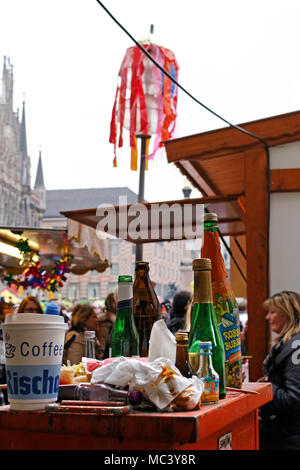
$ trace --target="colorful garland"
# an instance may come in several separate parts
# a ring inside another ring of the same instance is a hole
[[[14,286],[18,288],[22,286],[25,290],[29,287],[36,288],[49,291],[54,292],[61,288],[66,280],[66,273],[70,272],[68,261],[68,258],[62,259],[56,262],[52,273],[47,273],[46,270],[41,268],[41,263],[32,261],[32,251],[27,240],[20,239],[17,245],[17,247],[22,255],[24,260],[28,263],[20,278],[15,278],[12,274],[4,276],[5,277],[1,280],[6,283],[9,287]]]

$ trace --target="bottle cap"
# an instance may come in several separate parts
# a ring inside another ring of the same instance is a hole
[[[204,213],[202,216],[202,221],[205,222],[209,221],[213,221],[217,222],[218,220],[218,215],[215,213]]]
[[[145,262],[139,261],[140,262],[136,262],[136,266],[135,269],[136,271],[140,269],[150,270],[149,269],[149,262]]]
[[[211,260],[208,258],[200,258],[198,259],[194,259],[193,262],[193,270],[201,271],[204,270],[211,270]]]
[[[118,282],[121,283],[130,283],[134,282],[132,280],[132,276],[130,275],[122,275],[118,277]]]
[[[175,335],[176,340],[188,340],[188,333],[186,332],[177,332]]]
[[[95,339],[95,331],[84,331],[84,335],[85,339]]]
[[[212,345],[211,341],[207,341],[203,342],[199,342],[198,345],[199,350],[204,350],[208,352],[210,352],[212,349]]]

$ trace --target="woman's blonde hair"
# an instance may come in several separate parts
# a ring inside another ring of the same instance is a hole
[[[105,308],[107,312],[109,312],[116,313],[117,307],[117,294],[114,292],[112,292],[108,294],[105,300]]]
[[[274,311],[282,314],[286,316],[287,321],[281,332],[279,334],[276,339],[277,342],[282,339],[284,343],[290,339],[296,334],[300,331],[300,294],[292,291],[283,291],[273,295],[262,304],[266,311]]]
[[[71,325],[72,329],[79,331],[83,331],[85,328],[85,324],[88,319],[92,314],[94,312],[94,308],[91,304],[87,303],[85,304],[78,304],[74,307],[71,318]]]
[[[25,297],[20,304],[18,309],[18,313],[22,313],[26,312],[26,307],[29,302],[34,302],[38,310],[37,314],[38,313],[43,313],[43,309],[40,303],[37,298],[31,295],[29,295]]]

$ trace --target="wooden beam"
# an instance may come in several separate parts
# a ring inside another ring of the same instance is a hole
[[[214,158],[218,156],[239,153],[256,146],[263,146],[259,140],[247,135],[236,129],[228,126],[224,128],[171,140],[164,142],[166,149],[168,162],[177,162],[183,159],[202,158]],[[273,146],[295,141],[300,140],[300,111],[284,114],[242,124],[239,124],[240,127],[266,140],[269,146]]]
[[[248,352],[252,359],[250,359],[250,380],[255,381],[262,376],[262,363],[265,358],[267,351],[267,336],[265,314],[262,304],[268,295],[268,258],[267,254],[268,246],[268,205],[267,182],[267,156],[264,148],[258,148],[245,152],[245,184],[246,182],[245,194],[247,207],[246,216],[246,241],[247,263],[247,282],[248,334]]]
[[[300,168],[294,168],[292,169],[275,169],[271,170],[271,192],[295,192],[300,191]]]
[[[195,168],[196,163],[194,162],[186,161],[182,161],[177,163],[176,165],[183,174],[187,177],[194,187],[198,189],[204,196],[214,196],[218,194],[217,188],[210,182],[207,175],[203,176],[201,171],[200,173],[197,168]]]

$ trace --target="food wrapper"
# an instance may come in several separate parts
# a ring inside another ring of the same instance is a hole
[[[92,375],[91,383],[104,383],[120,387],[127,387],[141,391],[144,397],[152,403],[159,411],[191,410],[199,407],[201,397],[204,387],[202,380],[195,376],[191,379],[183,377],[179,370],[175,367],[170,359],[161,357],[151,362],[142,362],[132,358],[119,357],[114,361],[102,367],[95,369]]]
[[[148,352],[149,363],[160,357],[168,358],[174,365],[176,360],[176,341],[175,337],[167,327],[165,321],[162,319],[155,322],[152,327],[150,336],[149,345],[149,354]]]

